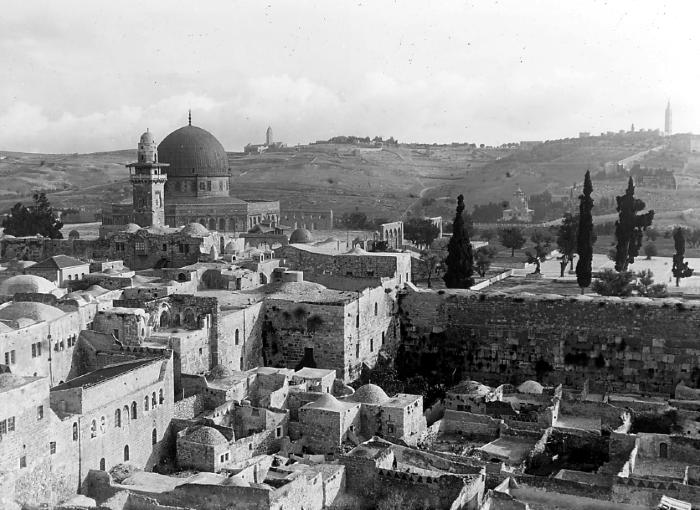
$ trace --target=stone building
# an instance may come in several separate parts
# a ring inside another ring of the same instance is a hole
[[[374,236],[376,241],[383,241],[387,243],[387,247],[393,249],[398,250],[402,249],[404,242],[404,226],[402,221],[381,224],[379,228],[378,235]]]
[[[64,255],[57,255],[41,261],[25,269],[25,274],[35,275],[46,279],[52,282],[59,287],[66,287],[68,282],[83,279],[90,271],[90,264],[75,258]]]
[[[189,124],[169,134],[156,148],[154,138],[149,131],[143,134],[138,145],[138,161],[129,165],[132,170],[133,204],[113,204],[104,208],[101,232],[102,236],[131,223],[144,227],[158,227],[166,225],[179,228],[190,223],[200,223],[213,231],[246,232],[255,225],[264,221],[277,223],[279,219],[279,202],[245,201],[230,196],[233,184],[227,154],[220,142],[208,131],[192,125],[190,116]]]
[[[524,192],[519,188],[513,193],[513,199],[510,204],[510,208],[504,209],[502,219],[503,222],[520,222],[529,223],[533,221],[534,210],[529,208],[527,198]]]
[[[51,407],[62,421],[71,422],[75,441],[80,453],[79,469],[84,477],[90,469],[109,470],[112,466],[128,461],[141,468],[152,468],[166,455],[167,447],[166,434],[173,415],[173,378],[172,353],[166,350],[163,355],[129,361],[105,366],[52,388],[50,397]]]
[[[360,404],[355,402],[338,400],[330,394],[324,392],[318,399],[299,408],[299,420],[303,437],[309,451],[316,453],[330,453],[338,449],[345,440],[356,438],[360,427]]]

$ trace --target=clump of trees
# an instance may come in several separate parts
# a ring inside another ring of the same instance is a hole
[[[44,192],[37,192],[33,194],[33,204],[28,207],[20,203],[16,203],[12,208],[8,216],[3,220],[2,225],[4,229],[4,233],[18,237],[25,236],[31,236],[39,234],[45,237],[56,239],[62,239],[63,237],[60,231],[63,225],[56,214]]]
[[[469,288],[474,284],[473,273],[473,255],[468,233],[463,220],[463,214],[465,207],[463,194],[458,196],[455,218],[453,222],[453,234],[448,244],[448,255],[445,261],[447,268],[443,279],[447,288]]]
[[[592,290],[603,296],[610,296],[627,297],[634,294],[646,297],[664,297],[668,295],[666,285],[658,283],[654,283],[653,274],[650,270],[645,270],[638,273],[630,271],[617,271],[610,269],[604,269],[592,283]]]
[[[440,231],[438,227],[433,224],[430,220],[419,218],[412,218],[404,222],[404,238],[415,243],[417,245],[429,249],[433,242],[439,235]]]
[[[497,253],[497,249],[493,246],[488,245],[479,247],[475,252],[474,257],[474,264],[478,273],[481,277],[485,277],[486,273],[490,267]]]
[[[523,247],[526,243],[526,239],[523,235],[522,230],[516,227],[507,227],[499,230],[498,234],[500,242],[504,247],[511,249],[511,257],[513,257],[515,250]]]

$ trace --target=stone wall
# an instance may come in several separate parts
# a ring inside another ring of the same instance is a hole
[[[582,385],[586,378],[602,381],[619,391],[647,391],[671,394],[679,380],[691,380],[693,370],[700,362],[700,344],[696,341],[700,318],[696,304],[669,299],[658,300],[554,296],[510,295],[464,291],[408,291],[400,296],[399,304],[402,327],[402,353],[397,362],[404,373],[429,373],[439,368],[441,374],[454,374],[454,382],[468,378],[494,384],[506,381],[518,383],[526,379],[535,379],[551,384]]]

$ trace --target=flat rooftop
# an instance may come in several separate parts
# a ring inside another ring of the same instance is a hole
[[[105,367],[75,378],[51,388],[52,391],[66,390],[81,387],[89,387],[94,386],[132,371],[147,365],[162,361],[163,357],[158,357],[121,363]]]
[[[499,438],[483,446],[478,449],[485,455],[489,457],[494,457],[512,464],[519,464],[524,461],[538,440],[537,438],[507,436]]]

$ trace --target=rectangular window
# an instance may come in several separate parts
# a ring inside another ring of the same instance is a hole
[[[8,433],[7,432],[7,420],[4,420],[0,421],[0,435]]]
[[[200,182],[200,190],[205,190],[205,184],[204,182]]]
[[[44,416],[44,410],[43,405],[41,405],[37,407],[37,420],[42,420]]]
[[[10,365],[10,354],[9,352],[5,352],[5,365]]]
[[[207,190],[210,191],[212,190],[212,185],[211,181],[207,181]]]
[[[276,430],[276,437],[279,438],[282,436],[282,427],[277,427]]]
[[[359,342],[356,346],[356,357],[359,358],[360,354],[360,347]]]
[[[41,342],[38,342],[36,345],[37,357],[41,356]]]
[[[163,244],[162,247],[162,251],[165,251],[163,252],[167,251],[167,244]]]
[[[21,468],[26,468],[27,465],[26,460],[26,456],[22,455],[24,456],[21,456],[19,461],[20,467]]]
[[[56,453],[56,442],[50,442],[50,454],[53,455]]]
[[[11,364],[15,364],[16,361],[15,356],[15,350],[11,350],[10,353],[10,362]]]
[[[12,432],[15,431],[15,416],[8,418],[7,423],[7,428],[8,432]]]
[[[370,339],[370,352],[373,352],[373,339]]]
[[[32,358],[33,358],[37,357],[36,350],[36,344],[32,344],[31,347],[32,354]]]

